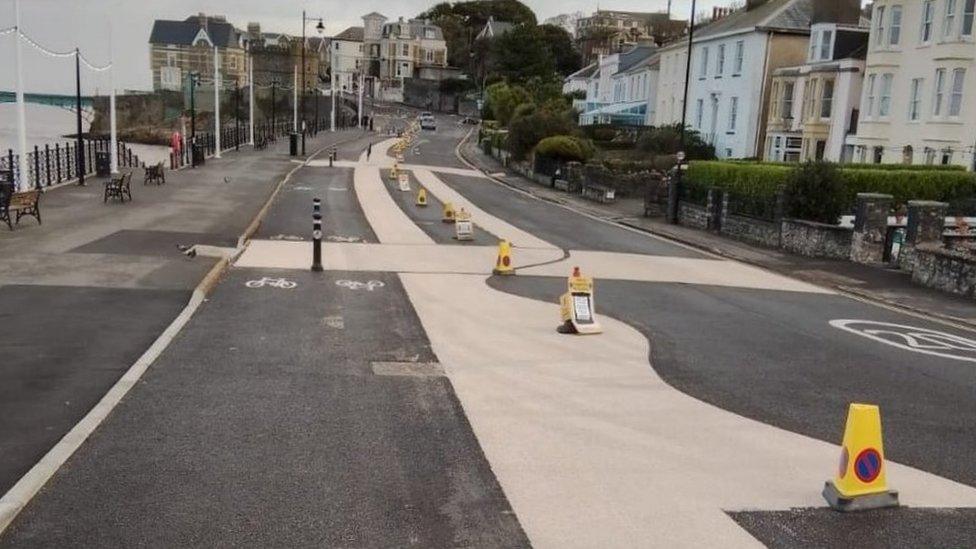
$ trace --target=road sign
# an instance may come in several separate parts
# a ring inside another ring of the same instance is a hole
[[[408,192],[410,191],[409,178],[408,174],[402,172],[398,174],[398,183],[400,191]]]
[[[854,464],[854,471],[859,480],[865,483],[871,483],[878,477],[881,471],[882,459],[878,451],[873,448],[866,448],[859,453]]]

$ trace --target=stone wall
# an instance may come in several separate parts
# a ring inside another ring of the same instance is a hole
[[[818,257],[840,259],[849,259],[851,254],[851,248],[854,230],[847,228],[802,220],[786,219],[782,221],[781,237],[783,249],[791,253],[808,257]]]
[[[912,274],[913,283],[942,291],[972,298],[976,292],[976,257],[969,253],[953,250],[949,250],[937,245],[920,245],[915,249],[914,260],[915,265]]]
[[[698,229],[705,230],[709,228],[709,217],[707,208],[699,205],[687,202],[681,201],[678,206],[679,216],[682,225]]]
[[[722,219],[721,231],[724,235],[753,244],[774,248],[779,248],[781,244],[781,224],[744,216],[727,214]]]

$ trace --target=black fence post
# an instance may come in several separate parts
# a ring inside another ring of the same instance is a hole
[[[50,157],[50,149],[49,144],[45,144],[45,168],[46,182],[46,186],[51,187],[51,180]]]
[[[39,148],[36,144],[34,147],[34,185],[36,189],[41,189],[42,185],[41,183],[40,170],[39,172],[40,162]]]

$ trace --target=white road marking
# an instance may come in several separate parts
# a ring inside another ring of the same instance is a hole
[[[385,285],[382,281],[376,280],[370,280],[366,282],[347,280],[338,280],[335,285],[352,290],[366,289],[367,291],[371,292],[375,289],[384,287]]]
[[[267,287],[282,289],[293,289],[297,287],[297,283],[283,278],[275,278],[263,277],[260,279],[247,281],[244,285],[248,288],[255,289]]]
[[[967,362],[976,362],[976,340],[925,328],[875,321],[844,319],[838,319],[828,322],[833,327],[903,350]]]

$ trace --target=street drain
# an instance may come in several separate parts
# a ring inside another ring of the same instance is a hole
[[[374,374],[384,376],[401,376],[424,377],[441,377],[445,375],[442,365],[438,363],[410,362],[372,362],[371,366]]]

